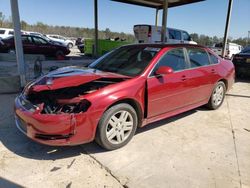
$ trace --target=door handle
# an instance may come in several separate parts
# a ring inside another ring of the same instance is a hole
[[[182,75],[181,78],[182,81],[188,80],[187,79],[186,75]]]
[[[212,74],[216,73],[215,69],[211,69],[211,73],[214,73]]]

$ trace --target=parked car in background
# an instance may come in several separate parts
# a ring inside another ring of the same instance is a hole
[[[85,44],[83,43],[84,44],[79,44],[77,47],[80,52],[83,53],[85,52]]]
[[[0,53],[4,53],[8,52],[8,50],[6,46],[4,44],[2,40],[2,38],[0,38]]]
[[[29,31],[25,31],[25,34],[27,34],[41,37],[41,38],[45,39],[45,40],[50,42],[51,43],[61,45],[67,46],[68,45],[64,42],[60,42],[57,40],[56,40],[49,38],[44,34],[37,32]]]
[[[70,48],[72,48],[74,44],[74,41],[67,39],[67,38],[60,35],[50,34],[45,35],[52,40],[60,42],[65,44]]]
[[[246,76],[250,76],[250,46],[248,46],[242,50],[239,54],[234,55],[233,60],[234,65],[235,67],[236,75],[237,77]]]
[[[135,25],[134,27],[134,31],[135,37],[139,43],[160,43],[161,41],[161,28],[160,26],[148,25],[142,24],[140,25]],[[171,28],[166,28],[166,37],[165,42],[168,43],[183,43],[192,44],[196,44],[198,43],[194,42],[188,33],[189,32],[187,32],[183,30]]]
[[[242,46],[235,43],[227,43],[226,48],[226,52],[225,57],[229,59],[232,59],[234,55],[240,53],[243,48]],[[211,48],[217,55],[222,56],[223,43],[218,43],[216,44],[212,47]]]
[[[85,49],[84,39],[80,38],[77,38],[75,42],[75,44],[78,48],[81,53],[84,53]]]
[[[3,39],[14,35],[14,30],[10,28],[0,28],[0,38],[2,38]],[[25,31],[21,30],[21,33],[24,34],[25,34]]]
[[[14,30],[9,28],[0,28],[0,36],[2,39],[6,38],[10,36],[13,36],[14,34]]]
[[[65,55],[69,54],[70,52],[70,50],[65,45],[61,45],[53,43],[39,36],[33,35],[22,35],[22,40],[24,53],[27,54],[42,54],[46,56],[50,56],[55,57],[58,59],[64,59]],[[3,43],[8,52],[12,50],[15,50],[14,36],[12,36],[1,40]]]
[[[222,105],[226,91],[230,89],[234,81],[234,67],[231,61],[225,60],[217,56],[208,48],[196,45],[178,44],[173,45],[155,44],[136,44],[121,47],[106,54],[94,62],[88,67],[67,67],[58,69],[28,84],[20,95],[16,98],[15,103],[16,124],[19,130],[32,139],[43,144],[54,145],[75,145],[89,142],[95,139],[101,146],[109,150],[117,149],[125,145],[130,141],[138,127],[172,116],[206,104],[211,109],[217,109]]]

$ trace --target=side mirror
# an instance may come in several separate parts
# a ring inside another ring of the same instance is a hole
[[[175,71],[170,67],[166,66],[162,66],[158,68],[155,73],[156,76],[163,76],[164,75],[173,73]]]

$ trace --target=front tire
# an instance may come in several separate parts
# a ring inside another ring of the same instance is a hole
[[[136,112],[133,107],[128,104],[124,103],[122,103],[111,107],[105,112],[100,120],[97,128],[96,137],[96,141],[99,145],[108,150],[112,150],[120,148],[128,143],[132,138],[135,133],[137,127],[138,121],[137,113]]]
[[[215,86],[212,93],[209,101],[207,105],[209,109],[214,110],[219,108],[222,104],[224,100],[226,91],[226,87],[224,83],[225,82],[219,81]]]

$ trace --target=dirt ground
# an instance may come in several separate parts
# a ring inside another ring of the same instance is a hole
[[[13,105],[15,94],[10,94],[8,95],[0,95],[0,187],[42,187],[40,188],[49,187],[97,187],[95,188],[104,187],[122,187],[121,183],[104,167],[90,156],[86,152],[81,146],[69,147],[51,147],[38,144],[27,138],[18,131],[14,124]]]

